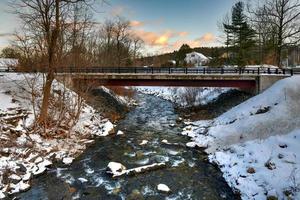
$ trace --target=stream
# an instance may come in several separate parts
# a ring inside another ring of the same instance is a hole
[[[45,174],[41,176],[34,178],[32,182],[32,188],[28,191],[17,196],[17,199],[43,200],[62,199],[92,199],[107,200],[112,199],[116,200],[121,199],[142,199],[157,200],[162,199],[173,200],[200,199],[198,200],[236,199],[235,195],[223,178],[222,174],[218,168],[207,162],[207,156],[199,150],[191,149],[184,146],[190,139],[180,134],[182,124],[177,124],[178,115],[176,114],[172,103],[157,97],[138,93],[135,97],[140,104],[127,114],[126,117],[117,124],[116,131],[121,130],[126,134],[107,137],[97,138],[95,143],[86,150],[80,157],[75,160],[71,166],[52,169]],[[121,163],[129,169],[159,162],[167,162],[166,168],[148,172],[134,176],[125,176],[113,179],[112,177],[106,174],[106,166],[112,161]],[[156,186],[161,183],[166,184],[170,188],[172,192],[168,194],[159,192]],[[177,143],[180,145],[168,145],[161,142],[166,139],[169,143]],[[143,146],[139,144],[145,139],[149,142]]]

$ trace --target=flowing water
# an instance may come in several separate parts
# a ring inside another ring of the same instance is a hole
[[[166,199],[205,199],[209,200],[220,199],[235,199],[234,194],[224,180],[220,171],[215,167],[207,162],[207,156],[199,150],[190,149],[185,147],[185,143],[190,139],[180,135],[181,131],[180,124],[176,124],[177,115],[174,110],[173,104],[157,97],[137,93],[136,98],[139,102],[139,106],[127,114],[126,118],[120,121],[115,130],[121,130],[126,134],[124,135],[101,138],[96,140],[95,144],[90,147],[68,168],[60,168],[50,171],[46,174],[34,179],[32,189],[25,193],[19,195],[19,199],[98,199],[102,200],[113,199],[147,199],[151,200]],[[167,162],[166,168],[148,172],[134,176],[125,176],[114,179],[106,174],[106,166],[110,161],[120,162],[128,168],[132,168],[159,162]],[[172,192],[168,194],[161,193],[157,189],[157,185],[161,183],[168,185]],[[169,143],[177,143],[180,145],[168,145],[160,142],[167,139]],[[139,145],[144,140],[149,142],[145,145]]]

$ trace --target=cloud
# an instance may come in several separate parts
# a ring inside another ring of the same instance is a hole
[[[216,41],[216,38],[214,34],[210,33],[207,33],[205,34],[201,37],[198,39],[196,40],[199,40],[201,43],[206,44],[211,43]]]
[[[133,27],[141,27],[145,25],[145,23],[140,21],[134,20],[132,21],[130,21],[130,25]]]
[[[189,33],[185,31],[181,32],[179,32],[179,36],[182,37],[187,37],[185,36],[189,35]]]
[[[150,31],[146,31],[142,29],[135,29],[137,30],[133,30],[134,34],[135,34],[144,40],[144,41],[147,45],[154,46],[162,46],[164,47],[172,45],[170,41],[177,38],[182,37],[186,37],[188,34],[188,32],[178,32],[169,30],[157,33],[157,32]],[[137,23],[138,22],[134,22],[137,24],[134,25],[138,26],[142,26],[141,22]]]
[[[180,38],[174,42],[164,46],[161,49],[162,52],[170,52],[176,50],[177,50],[184,44],[188,44],[191,48],[202,47],[216,46],[218,45],[216,37],[211,33],[205,33],[204,35],[198,38],[189,40],[187,39],[182,39]]]

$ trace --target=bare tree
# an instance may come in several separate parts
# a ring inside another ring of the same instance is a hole
[[[260,23],[271,29],[272,33],[274,31],[275,39],[274,37],[275,47],[276,63],[280,68],[282,65],[282,51],[285,45],[298,43],[300,40],[300,25],[299,27],[300,19],[300,0],[266,0],[261,4],[259,5],[256,11],[256,15],[260,21]]]
[[[38,120],[39,124],[47,125],[49,102],[51,92],[51,88],[54,78],[55,69],[58,65],[62,56],[60,51],[61,45],[61,40],[64,29],[62,28],[63,22],[67,21],[67,14],[71,7],[74,5],[78,6],[82,4],[87,4],[91,2],[88,0],[16,0],[11,3],[16,8],[16,12],[23,23],[23,28],[25,31],[25,37],[21,36],[19,38],[26,47],[34,46],[34,50],[42,57],[45,58],[46,80],[43,89],[43,97],[41,109]],[[30,45],[26,44],[30,43]]]

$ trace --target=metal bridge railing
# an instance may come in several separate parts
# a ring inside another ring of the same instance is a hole
[[[254,74],[258,75],[263,74],[274,74],[272,75],[278,74],[289,75],[300,74],[300,69],[290,69],[268,68],[209,68],[194,68],[172,67],[83,67],[79,68],[69,67],[62,67],[60,68],[55,68],[55,73],[83,73],[88,74],[92,73],[111,74],[194,74],[192,75],[199,74]],[[13,72],[36,73],[45,73],[48,71],[46,68],[21,70],[17,70],[10,68],[5,69],[0,67],[0,72]]]

